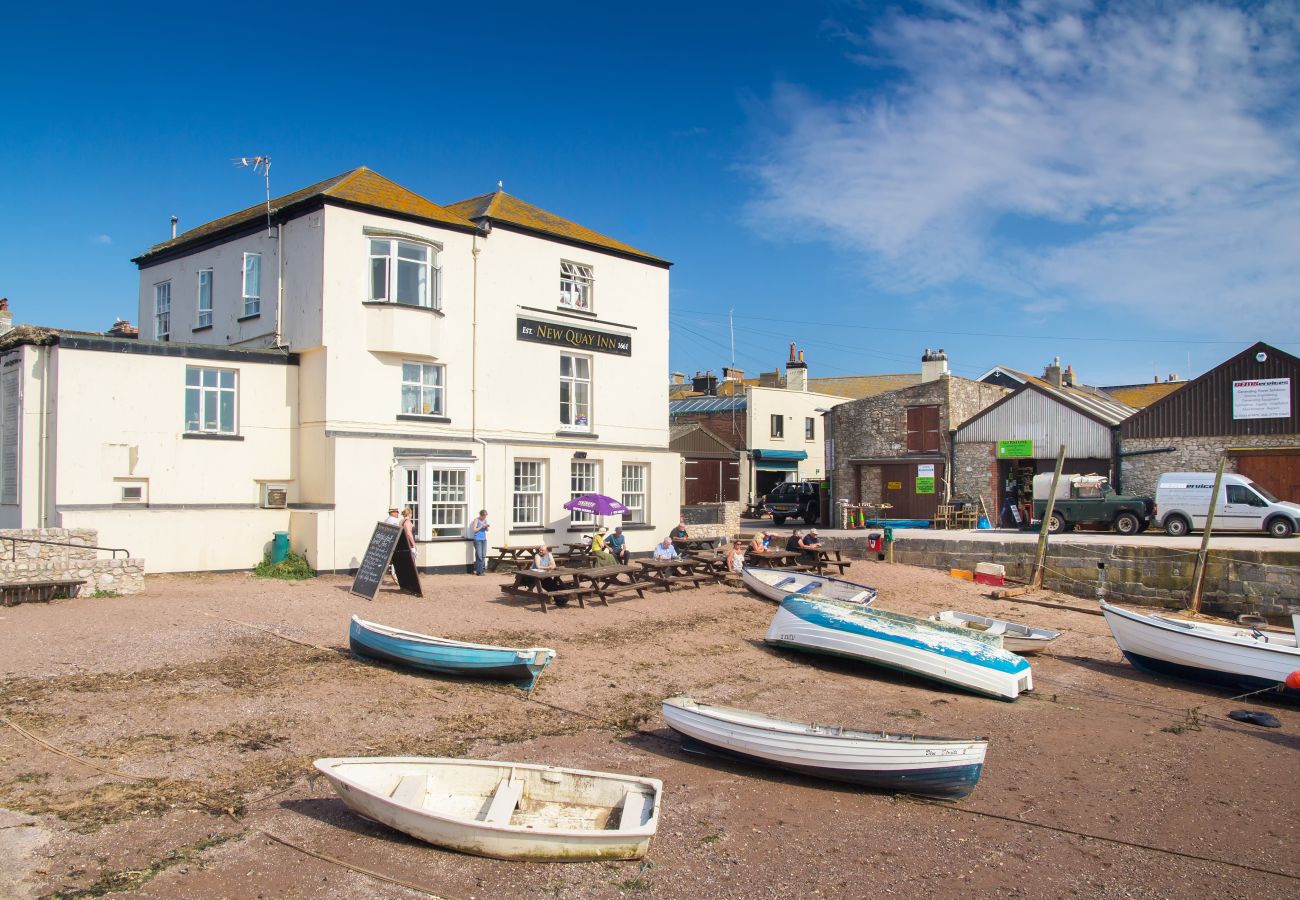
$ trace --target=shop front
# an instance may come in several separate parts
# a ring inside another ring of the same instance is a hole
[[[756,449],[751,452],[751,462],[753,473],[752,482],[756,496],[761,497],[767,494],[779,483],[786,481],[794,481],[799,479],[799,464],[808,458],[807,452],[802,450]]]

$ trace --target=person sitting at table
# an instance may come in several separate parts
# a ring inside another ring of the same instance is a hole
[[[819,554],[823,547],[816,528],[812,528],[803,538],[800,543],[800,550],[802,551],[804,559],[810,562],[816,563],[819,558]]]
[[[757,532],[753,537],[748,548],[750,552],[758,554],[765,552],[767,548],[764,540],[765,532]]]
[[[793,552],[800,552],[802,548],[802,534],[800,530],[796,528],[786,540],[785,550]]]
[[[539,572],[553,572],[558,570],[549,546],[543,545],[538,548],[533,560],[532,570]],[[542,587],[547,590],[555,590],[559,588],[559,579],[555,578],[541,578]],[[562,605],[562,601],[556,600],[557,605]]]
[[[763,538],[764,549],[769,550],[774,549],[774,545],[777,541],[778,537],[774,532],[766,531],[765,530]]]
[[[621,526],[618,526],[605,542],[605,546],[618,564],[627,565],[628,561],[628,551],[626,547],[626,540]]]
[[[728,571],[737,574],[741,573],[744,567],[746,550],[743,542],[739,541],[735,541],[726,556],[726,562]]]
[[[679,554],[673,544],[671,536],[664,538],[662,542],[656,546],[653,552],[653,558],[656,560],[675,560],[679,558]]]
[[[683,540],[689,537],[685,523],[680,521],[670,533],[669,538]]]
[[[609,530],[604,526],[600,526],[592,536],[591,549],[593,558],[597,566],[606,566],[617,565],[617,561],[608,546],[607,534]]]

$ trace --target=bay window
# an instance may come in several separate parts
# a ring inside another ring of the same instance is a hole
[[[395,239],[373,239],[369,239],[369,282],[368,301],[373,302],[388,302],[434,309],[440,308],[439,283],[439,268],[436,261],[437,249],[430,245]]]
[[[410,461],[395,471],[393,482],[394,504],[399,507],[409,507],[412,512],[413,527],[418,540],[430,540],[442,537],[464,537],[469,521],[469,489],[474,482],[471,465],[450,465],[444,460]]]

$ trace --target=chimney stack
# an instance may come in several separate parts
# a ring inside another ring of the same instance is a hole
[[[131,325],[128,320],[120,319],[116,319],[112,327],[106,332],[106,336],[121,338],[134,339],[138,339],[139,335],[139,329]]]
[[[175,239],[177,235],[178,217],[174,215],[170,217],[171,238]]]
[[[802,351],[796,351],[796,345],[792,342],[790,346],[790,356],[786,366],[786,390],[806,392],[808,388],[808,381],[807,364],[804,360],[804,355]]]
[[[1055,357],[1052,364],[1046,367],[1044,374],[1044,380],[1053,386],[1059,388],[1062,386],[1062,373],[1059,356]]]
[[[949,375],[948,360],[944,349],[932,350],[926,347],[921,360],[921,383],[927,383]]]
[[[722,370],[723,381],[743,381],[744,377],[744,371],[733,367],[724,367]]]
[[[0,336],[6,334],[12,330],[13,324],[12,315],[9,308],[9,302],[8,298],[0,298]]]
[[[675,385],[685,385],[686,377],[685,373],[679,372],[671,372],[670,377],[671,383]]]
[[[1072,387],[1075,385],[1075,374],[1072,368],[1072,365],[1067,365],[1062,377],[1065,386]]]
[[[693,391],[710,396],[717,396],[717,378],[711,370],[704,374],[697,373],[693,380],[692,385]]]

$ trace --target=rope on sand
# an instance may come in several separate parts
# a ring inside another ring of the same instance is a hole
[[[298,845],[283,838],[259,828],[255,832],[282,845],[304,854],[381,881],[406,888],[439,900],[447,900],[443,896],[436,893],[423,886],[394,877],[383,874]]]
[[[1196,861],[1237,868],[1252,872],[1274,876],[1300,882],[1300,875],[1222,859],[1202,856],[1177,850],[1084,832],[1060,826],[1020,819],[1016,817],[948,804],[944,802],[909,796],[908,799],[915,803],[975,816],[990,818],[1022,826],[1033,827],[1084,838],[1178,857]]]
[[[27,731],[7,718],[0,718],[0,722],[6,725],[24,737],[54,753],[78,763],[108,775],[136,782],[153,781],[158,780],[148,776],[133,775],[105,767],[58,747]]]
[[[255,629],[275,636],[292,643],[327,653],[338,653],[338,649],[324,647],[289,637],[271,628],[257,624],[240,621],[217,615],[205,611],[204,615],[234,624]]]

